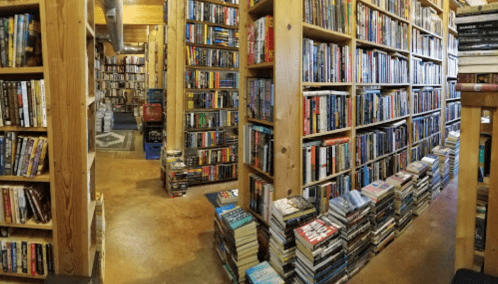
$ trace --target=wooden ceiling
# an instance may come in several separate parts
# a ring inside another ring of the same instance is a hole
[[[123,24],[128,25],[155,25],[163,23],[163,10],[164,0],[123,0]],[[105,24],[105,18],[103,10],[103,0],[96,1],[95,14],[95,24]]]

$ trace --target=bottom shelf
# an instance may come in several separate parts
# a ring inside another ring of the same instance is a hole
[[[33,275],[25,273],[18,273],[6,272],[0,271],[0,276],[6,276],[17,277],[26,278],[39,279],[43,279],[47,278],[47,275]]]
[[[232,178],[230,179],[221,180],[215,181],[210,181],[195,183],[188,183],[189,188],[191,186],[196,186],[210,184],[219,183],[224,182],[235,181],[239,178]]]

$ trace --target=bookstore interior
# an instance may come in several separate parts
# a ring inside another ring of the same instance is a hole
[[[193,0],[0,0],[0,262],[0,283],[110,283],[114,284],[169,283],[321,283],[438,283],[498,283],[498,177],[489,174],[498,171],[498,127],[498,4],[498,0]]]

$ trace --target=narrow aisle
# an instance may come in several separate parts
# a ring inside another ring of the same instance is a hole
[[[106,283],[120,284],[165,283],[224,283],[226,279],[216,252],[213,248],[213,224],[214,208],[205,197],[203,193],[238,187],[236,182],[205,187],[198,187],[188,193],[188,197],[170,199],[162,188],[159,177],[159,160],[145,160],[141,145],[141,139],[136,138],[134,152],[97,152],[97,191],[104,192],[106,224],[106,265],[105,269]]]

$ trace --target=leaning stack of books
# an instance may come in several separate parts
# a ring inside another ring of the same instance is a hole
[[[257,256],[258,250],[258,246],[256,224],[254,217],[239,207],[235,207],[232,205],[226,205],[228,206],[216,209],[215,222],[215,241],[216,239],[215,247],[218,251],[222,259],[228,267],[226,268],[229,275],[233,275],[238,282],[244,282],[245,278],[245,271],[259,263]],[[219,250],[217,245],[219,245]]]
[[[427,173],[428,169],[428,166],[420,161],[416,161],[408,165],[406,172],[413,175],[412,179],[414,184],[413,187],[413,202],[412,211],[413,215],[419,216],[423,211],[428,208],[430,199],[429,181],[429,177]]]
[[[369,216],[370,210],[370,199],[355,189],[343,195],[330,200],[329,205],[328,217],[334,222],[342,227],[341,234],[341,238],[344,244],[344,248],[347,258],[347,270],[349,278],[358,272],[369,260],[370,233],[371,227]]]
[[[342,243],[340,236],[340,226],[333,223],[329,218],[324,215],[318,219],[316,219],[298,228],[294,231],[297,245],[296,256],[294,263],[296,271],[295,283],[301,284],[316,283],[336,283],[339,281],[347,279],[346,265],[346,261]]]
[[[450,178],[452,178],[458,175],[459,167],[459,162],[460,140],[460,132],[459,130],[457,131],[450,131],[447,138],[445,140],[445,146],[449,148],[450,150]]]
[[[439,169],[439,158],[433,154],[429,154],[422,158],[421,162],[427,165],[428,165],[428,171],[427,173],[429,177],[429,188],[431,192],[431,195],[430,202],[434,201],[439,195],[440,194],[440,190],[439,188],[441,183],[441,179]]]
[[[450,149],[446,147],[439,145],[435,147],[432,149],[434,155],[438,157],[439,161],[439,167],[441,179],[442,180],[440,188],[443,190],[445,186],[449,183],[450,179]]]
[[[395,217],[394,206],[394,188],[391,184],[379,180],[361,189],[363,194],[372,200],[371,206],[370,217],[372,233],[370,251],[372,256],[374,256],[381,252],[394,238]]]
[[[412,175],[406,172],[402,171],[390,177],[385,181],[388,183],[393,185],[395,189],[395,198],[394,202],[395,214],[396,225],[395,230],[395,235],[398,236],[402,234],[405,230],[411,224],[412,218],[413,192],[413,186]]]
[[[285,198],[273,202],[271,207],[270,228],[270,264],[284,280],[287,283],[292,283],[295,275],[294,264],[293,264],[296,253],[296,247],[295,236],[293,230],[297,228],[316,217],[315,207],[301,196]]]
[[[267,261],[265,261],[247,270],[246,271],[246,279],[248,284],[265,284],[269,283],[274,284],[282,284],[286,283],[283,280],[275,271],[269,264]]]

